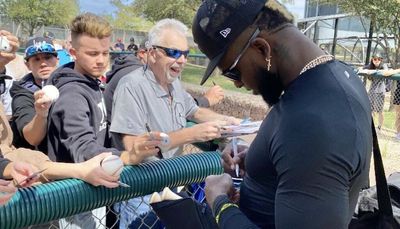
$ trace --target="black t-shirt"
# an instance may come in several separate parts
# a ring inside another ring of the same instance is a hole
[[[10,162],[10,161],[4,158],[3,157],[1,153],[0,155],[0,179],[3,179],[4,178],[4,174],[3,174],[6,167]]]
[[[371,119],[371,112],[368,97],[363,84],[351,68],[340,62],[332,61],[326,64],[320,65],[302,74],[289,85],[281,99],[272,109],[264,121],[255,139],[251,145],[245,161],[247,173],[241,188],[240,203],[240,209],[253,223],[263,228],[332,228],[337,229],[346,228],[353,213],[360,189],[368,185],[368,176],[370,159],[372,148]],[[231,208],[230,213],[224,213],[224,225],[220,228],[230,228],[228,216],[237,215],[238,209]],[[236,224],[234,228],[243,228]]]

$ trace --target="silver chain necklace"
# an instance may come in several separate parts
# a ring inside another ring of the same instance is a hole
[[[335,58],[331,55],[322,55],[312,60],[304,66],[299,75],[300,75],[306,71],[315,67],[321,64],[325,63],[334,59]]]

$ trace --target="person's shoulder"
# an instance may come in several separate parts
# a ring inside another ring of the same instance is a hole
[[[128,85],[131,87],[137,87],[141,85],[146,81],[144,81],[145,77],[145,74],[143,70],[143,68],[138,68],[128,73],[123,77],[120,80],[118,84],[119,85]]]

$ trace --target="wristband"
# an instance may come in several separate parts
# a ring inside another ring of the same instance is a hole
[[[219,223],[220,217],[223,212],[227,209],[233,207],[239,208],[238,207],[238,205],[231,203],[225,203],[221,208],[215,218],[218,225]]]

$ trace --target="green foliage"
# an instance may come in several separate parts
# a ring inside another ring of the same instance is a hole
[[[191,27],[192,21],[194,17],[195,13],[201,2],[201,0],[162,0],[164,1],[156,0],[135,0],[133,4],[134,8],[136,12],[140,12],[144,17],[153,22],[155,22],[164,18],[173,18],[177,19],[181,21],[188,26]]]
[[[78,0],[0,0],[0,12],[4,12],[9,18],[20,24],[24,31],[28,33],[31,36],[39,29],[43,26],[56,25],[60,26],[64,26],[68,24],[79,12]]]
[[[192,21],[196,12],[202,1],[203,0],[136,0],[126,6],[121,0],[112,0],[112,3],[118,8],[116,17],[112,21],[114,28],[138,30],[148,30],[155,22],[165,18],[174,18],[180,20],[189,27],[191,27]],[[280,2],[293,4],[295,0],[283,0]]]
[[[348,13],[352,13],[359,16],[363,20],[367,18],[371,19],[373,27],[375,33],[381,34],[383,38],[381,45],[385,50],[389,57],[394,56],[394,58],[389,58],[389,62],[391,62],[393,66],[398,66],[400,61],[400,0],[386,0],[382,1],[370,0],[324,0],[319,2],[325,3],[338,4],[343,11]],[[389,37],[394,35],[395,47],[394,51],[389,49]]]
[[[117,8],[117,12],[115,16],[116,17],[109,17],[110,21],[114,28],[121,29],[129,30],[142,31],[148,31],[153,25],[153,23],[149,21],[142,17],[141,13],[137,13],[137,10],[131,5],[126,5],[121,2],[121,0],[112,0],[111,3]]]

